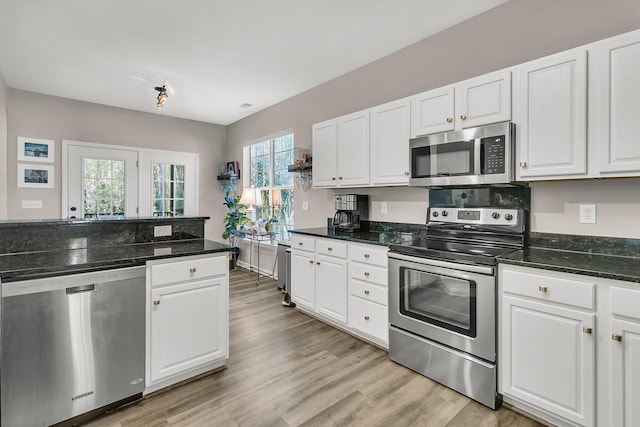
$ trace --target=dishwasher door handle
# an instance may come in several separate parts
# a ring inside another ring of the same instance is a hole
[[[66,293],[68,294],[72,294],[92,291],[96,288],[94,284],[90,284],[88,285],[83,285],[74,287],[70,287],[66,288]]]

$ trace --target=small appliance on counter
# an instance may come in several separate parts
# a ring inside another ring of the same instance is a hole
[[[336,210],[333,220],[333,225],[337,230],[346,231],[354,231],[360,229],[360,221],[367,220],[369,211],[368,204],[368,195],[346,194],[338,194],[334,196],[334,206]]]

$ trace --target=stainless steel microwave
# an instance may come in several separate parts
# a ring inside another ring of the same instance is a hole
[[[461,185],[506,184],[511,183],[514,179],[514,155],[515,125],[510,121],[457,131],[452,131],[428,135],[410,140],[410,161],[411,165],[410,186],[442,186]]]

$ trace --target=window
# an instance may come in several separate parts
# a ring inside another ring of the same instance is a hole
[[[249,186],[259,191],[262,205],[256,207],[256,219],[263,222],[272,219],[277,220],[278,224],[293,228],[293,214],[294,198],[292,174],[288,172],[288,165],[294,164],[294,133],[285,133],[245,147],[245,165],[250,164],[248,170],[249,174],[248,181]]]

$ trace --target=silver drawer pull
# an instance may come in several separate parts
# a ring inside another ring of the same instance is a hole
[[[332,247],[328,247],[328,249],[327,247],[328,251],[332,251]]]
[[[364,254],[364,258],[367,259],[371,256],[368,254]]]
[[[320,265],[320,262],[316,262],[317,265]]]
[[[544,286],[539,286],[539,291],[544,293],[548,292],[548,287]]]
[[[619,342],[622,342],[622,335],[616,334],[612,334],[612,340]]]
[[[196,268],[190,268],[190,273],[196,273]]]
[[[583,329],[583,333],[588,334],[592,334],[593,330],[591,327],[587,327],[585,326],[581,329]]]
[[[364,272],[364,276],[367,277],[369,277],[370,273],[368,272]]]
[[[370,319],[369,316],[364,316],[364,320],[368,321]]]
[[[301,242],[297,243],[301,246],[303,245],[303,242]]]
[[[315,262],[313,260],[309,260],[309,263],[312,264]]]
[[[160,300],[154,300],[153,303],[153,305],[160,305]]]
[[[367,295],[371,294],[370,293],[370,291],[368,290],[364,290],[364,294]]]

